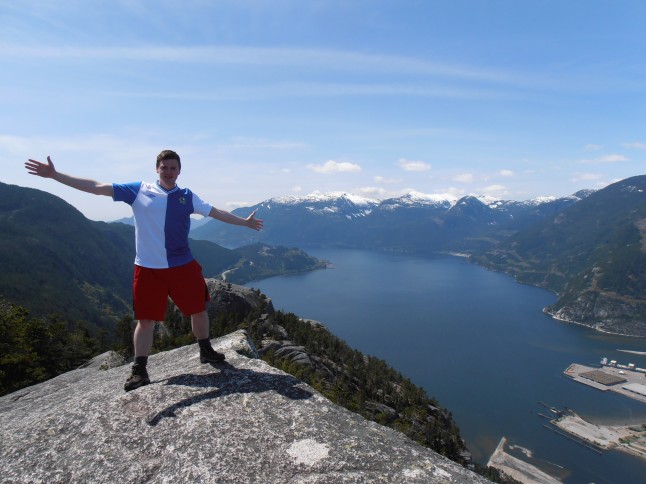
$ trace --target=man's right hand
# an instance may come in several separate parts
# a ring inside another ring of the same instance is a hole
[[[113,189],[112,184],[101,183],[94,180],[80,178],[75,176],[71,176],[63,173],[57,172],[49,155],[47,158],[47,164],[31,159],[24,163],[30,175],[36,175],[45,178],[50,178],[70,187],[89,193],[113,197]]]
[[[30,159],[25,163],[25,167],[28,171],[29,174],[34,175],[40,176],[44,178],[53,178],[56,173],[56,169],[49,155],[47,158],[48,163],[47,164],[40,162],[36,160]]]

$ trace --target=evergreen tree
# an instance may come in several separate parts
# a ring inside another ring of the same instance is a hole
[[[115,343],[113,347],[115,351],[119,352],[127,359],[131,358],[134,354],[133,332],[134,328],[134,321],[132,316],[126,316],[119,320],[115,328]]]

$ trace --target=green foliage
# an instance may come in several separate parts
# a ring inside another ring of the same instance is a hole
[[[507,475],[495,468],[482,465],[475,463],[475,472],[487,478],[491,481],[495,483],[506,484],[521,484],[520,482]]]
[[[99,341],[90,336],[84,324],[80,322],[70,324],[57,317],[37,318],[31,317],[28,310],[22,307],[12,305],[0,298],[0,396],[27,386],[41,382],[78,367],[105,349],[100,346]]]
[[[646,218],[646,176],[638,176],[624,180],[592,194],[558,214],[514,235],[493,249],[473,257],[474,261],[484,266],[512,274],[520,281],[545,287],[560,295],[560,299],[553,307],[558,308],[578,299],[584,292],[598,294],[607,292],[620,308],[622,301],[627,300],[633,305],[633,312],[622,316],[628,324],[631,320],[638,324],[646,320],[646,230],[644,222]],[[585,314],[584,318],[594,319],[594,314]]]
[[[457,462],[464,462],[460,453],[466,449],[450,413],[440,408],[436,400],[429,397],[424,390],[379,359],[362,353],[354,349],[322,327],[313,326],[294,315],[277,312],[272,323],[282,326],[287,332],[291,341],[303,347],[309,356],[320,364],[311,367],[289,361],[270,351],[263,355],[264,360],[306,382],[336,403],[369,419],[396,429],[404,433],[414,440]],[[263,336],[265,327],[259,325],[249,328],[251,337],[259,341]]]
[[[133,332],[135,323],[131,316],[126,316],[117,322],[114,333],[114,343],[112,349],[122,354],[127,359],[128,359],[134,356]]]
[[[14,303],[30,309],[34,315],[43,317],[51,313],[61,314],[65,319],[88,321],[92,330],[101,327],[111,328],[120,315],[128,311],[131,294],[132,262],[134,255],[133,228],[120,224],[108,224],[89,221],[76,209],[59,198],[42,191],[0,183],[0,294]]]
[[[255,244],[250,246],[234,249],[240,258],[230,272],[227,273],[227,281],[237,284],[243,284],[254,280],[258,280],[277,275],[294,274],[325,268],[326,263],[315,258],[296,248],[272,247],[262,244]]]
[[[208,278],[217,277],[224,271],[234,266],[240,260],[240,256],[237,252],[220,246],[214,243],[207,241],[190,239],[190,245],[192,254],[199,262],[202,267],[203,275]]]
[[[169,350],[175,348],[195,343],[195,338],[192,333],[190,317],[184,316],[169,300],[164,323],[157,325],[154,335],[152,353]]]
[[[43,317],[54,312],[66,319],[87,321],[89,330],[96,335],[103,329],[112,331],[124,315],[131,311],[132,275],[135,250],[134,243],[134,228],[130,225],[89,221],[75,208],[59,198],[43,191],[0,183],[0,294],[14,303],[29,309],[33,315]],[[300,272],[321,267],[321,262],[296,249],[273,249],[266,246],[257,246],[234,251],[204,240],[191,240],[191,251],[201,265],[205,277],[216,277],[228,269],[235,269],[233,280],[240,282],[286,273]]]
[[[635,298],[644,298],[646,294],[646,254],[641,247],[640,233],[635,226],[627,226],[617,242],[623,250],[610,251],[601,265],[601,273],[597,282],[601,289],[614,292]]]

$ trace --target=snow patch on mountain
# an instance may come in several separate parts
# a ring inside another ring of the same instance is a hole
[[[379,206],[380,209],[390,211],[405,207],[438,207],[448,209],[456,203],[457,198],[449,194],[426,194],[414,191],[397,198],[386,199],[381,202]]]
[[[420,203],[435,204],[447,202],[453,204],[459,199],[455,196],[447,193],[441,194],[426,194],[419,192],[413,191],[399,198],[399,200],[407,200],[413,203]]]
[[[272,206],[300,206],[312,213],[329,214],[334,214],[352,218],[364,217],[376,210],[394,211],[400,208],[415,207],[435,207],[448,210],[454,207],[479,203],[493,210],[508,212],[524,206],[537,206],[561,200],[579,201],[587,196],[595,190],[582,190],[568,197],[541,196],[525,201],[504,200],[485,195],[469,195],[460,198],[448,193],[438,193],[428,194],[416,191],[412,191],[400,197],[377,200],[364,197],[346,192],[326,192],[316,191],[304,196],[286,196],[269,199],[259,205],[271,211]]]
[[[304,196],[289,196],[273,198],[266,203],[274,203],[286,205],[293,205],[316,202],[317,203],[348,201],[358,206],[373,206],[378,204],[379,202],[375,200],[344,192],[333,192],[325,193],[318,191],[312,193]]]

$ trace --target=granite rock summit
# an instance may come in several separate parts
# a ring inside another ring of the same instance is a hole
[[[332,403],[308,385],[254,357],[257,353],[244,330],[213,340],[214,347],[227,355],[227,362],[213,366],[200,364],[196,344],[152,355],[149,360],[150,385],[125,394],[122,387],[130,368],[108,353],[99,357],[89,365],[0,398],[0,465],[3,482],[243,482],[396,482],[445,483],[488,482],[484,478],[416,443],[397,431],[369,421]]]

